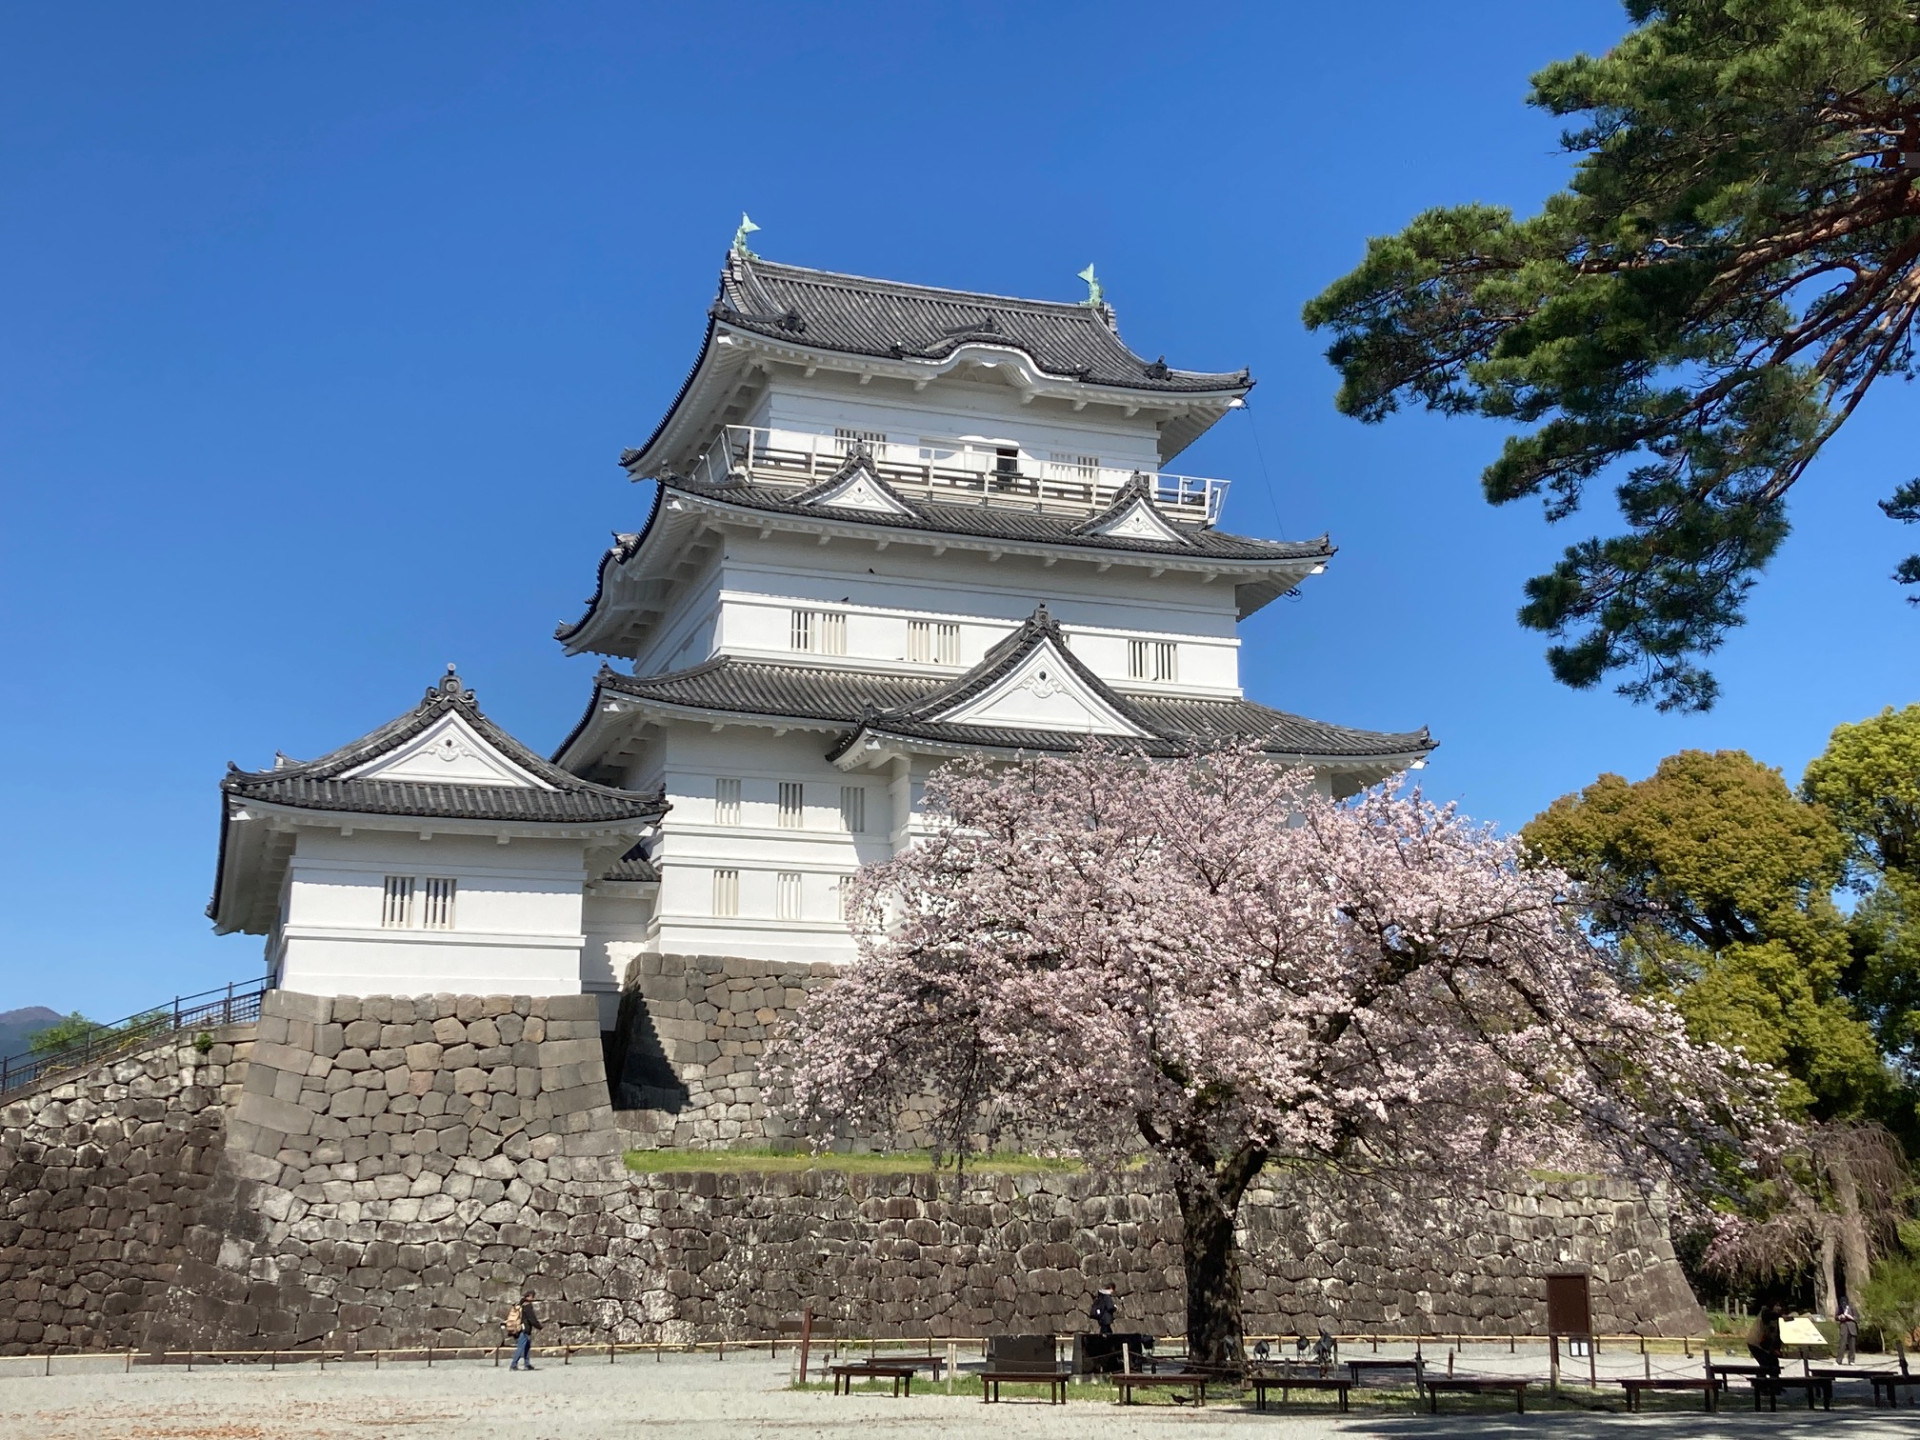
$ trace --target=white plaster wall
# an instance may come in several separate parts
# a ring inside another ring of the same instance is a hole
[[[585,846],[581,841],[515,840],[504,846],[487,837],[357,830],[352,834],[302,829],[290,864],[287,920],[281,939],[281,985],[313,994],[461,993],[580,994]],[[417,880],[412,925],[404,929],[382,927],[385,877],[408,875]],[[457,883],[452,930],[423,929],[426,878],[451,876]]]
[[[583,943],[580,977],[583,992],[600,995],[602,1029],[612,1029],[617,1020],[619,993],[630,962],[638,954],[652,948],[652,903],[639,886],[628,881],[590,885],[583,901]]]
[[[861,865],[891,856],[892,800],[886,776],[842,773],[824,759],[833,737],[823,730],[784,734],[733,726],[716,733],[706,726],[679,724],[666,727],[660,744],[662,776],[670,805],[652,854],[661,874],[653,942],[661,952],[725,954],[796,960],[851,959],[852,943],[838,913],[839,886]],[[713,916],[713,872],[723,868],[739,871],[739,908],[736,917]],[[728,827],[715,823],[716,781],[723,776],[741,781],[741,824]],[[840,830],[840,791],[849,784],[865,790],[866,830],[856,834]],[[801,909],[797,921],[777,917],[777,877],[782,871],[801,875]],[[779,826],[779,784],[784,781],[804,784],[803,827]]]
[[[1091,564],[1047,566],[1028,557],[1005,556],[998,562],[958,551],[935,557],[923,546],[893,546],[883,552],[864,542],[794,543],[774,535],[763,541],[730,540],[718,593],[719,620],[712,639],[714,652],[771,660],[791,658],[791,612],[796,608],[836,610],[847,614],[846,660],[881,668],[908,667],[928,673],[956,673],[975,664],[1044,602],[1067,633],[1077,655],[1102,678],[1121,687],[1230,698],[1237,697],[1239,644],[1232,588],[1170,572],[1148,585],[1139,571],[1117,567],[1101,576]],[[959,625],[958,667],[918,666],[909,662],[909,621],[917,618]],[[1129,678],[1127,641],[1137,638],[1175,643],[1178,647],[1178,683],[1164,686]]]

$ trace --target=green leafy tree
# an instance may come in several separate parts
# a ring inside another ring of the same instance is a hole
[[[1562,797],[1523,829],[1528,847],[1587,885],[1592,925],[1617,942],[1643,985],[1671,995],[1698,1038],[1732,1043],[1793,1076],[1798,1103],[1813,1119],[1828,1120],[1884,1110],[1890,1081],[1873,1033],[1842,989],[1852,959],[1847,921],[1831,898],[1845,871],[1848,841],[1823,810],[1797,799],[1778,772],[1737,751],[1684,752],[1663,760],[1652,777],[1636,782],[1605,774],[1577,795]]]
[[[1543,495],[1552,521],[1574,513],[1595,477],[1614,474],[1625,532],[1575,543],[1551,571],[1528,582],[1521,623],[1555,637],[1547,656],[1557,679],[1582,689],[1616,674],[1622,694],[1669,709],[1708,709],[1717,685],[1700,663],[1741,620],[1746,593],[1788,532],[1784,498],[1828,440],[1882,377],[1911,374],[1920,284],[1920,17],[1911,0],[1627,0],[1634,28],[1609,53],[1557,62],[1533,76],[1531,104],[1573,120],[1562,142],[1578,158],[1571,183],[1528,220],[1486,204],[1429,210],[1396,235],[1370,240],[1363,263],[1306,306],[1307,325],[1330,331],[1343,412],[1376,422],[1406,403],[1520,426],[1482,478],[1492,503]],[[1882,506],[1897,519],[1920,519],[1920,480]],[[1920,584],[1920,555],[1897,578]]]
[[[67,1049],[107,1033],[107,1027],[90,1020],[78,1010],[56,1023],[31,1035],[28,1039],[30,1050],[37,1055],[44,1055]]]
[[[1808,766],[1801,787],[1807,800],[1825,809],[1848,840],[1851,884],[1863,895],[1849,926],[1855,964],[1848,980],[1858,1003],[1873,1023],[1881,1047],[1912,1083],[1920,1079],[1920,704],[1835,728],[1825,752]]]

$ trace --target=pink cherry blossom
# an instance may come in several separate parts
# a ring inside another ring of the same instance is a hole
[[[1463,1186],[1543,1164],[1700,1188],[1737,1165],[1744,1146],[1775,1123],[1774,1080],[1731,1051],[1691,1043],[1673,1009],[1632,996],[1612,958],[1581,932],[1563,874],[1523,864],[1514,842],[1412,794],[1379,789],[1336,803],[1260,754],[1231,749],[1164,764],[1093,746],[1078,756],[996,767],[978,760],[945,767],[928,787],[929,835],[855,881],[857,963],[809,1002],[781,1060],[802,1130],[821,1143],[854,1130],[887,1132],[908,1100],[932,1107],[943,1146],[955,1152],[1000,1126],[1101,1162],[1149,1155],[1163,1163],[1183,1211],[1190,1353],[1202,1362],[1237,1364],[1242,1330],[1233,1219],[1245,1189],[1268,1163],[1340,1174],[1343,1183],[1398,1174]]]

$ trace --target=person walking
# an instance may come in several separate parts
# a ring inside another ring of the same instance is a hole
[[[520,1301],[508,1311],[505,1328],[514,1342],[514,1352],[509,1366],[510,1370],[524,1369],[530,1371],[534,1368],[530,1356],[533,1335],[540,1327],[533,1290],[524,1291]]]
[[[1091,1303],[1090,1315],[1102,1337],[1111,1337],[1117,1313],[1117,1303],[1113,1284],[1102,1285]]]
[[[1849,1365],[1856,1363],[1859,1325],[1859,1316],[1849,1297],[1843,1294],[1839,1300],[1835,1318],[1839,1330],[1838,1363]]]

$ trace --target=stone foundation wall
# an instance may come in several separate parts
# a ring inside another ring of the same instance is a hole
[[[861,1334],[971,1336],[1007,1331],[1075,1332],[1100,1284],[1115,1284],[1124,1327],[1178,1335],[1185,1327],[1178,1205],[1151,1174],[982,1176],[954,1196],[951,1176],[863,1176],[817,1171],[788,1175],[661,1174],[635,1178],[633,1258],[650,1283],[638,1298],[648,1323],[673,1338],[762,1335],[809,1303]],[[1709,1327],[1672,1254],[1663,1213],[1623,1182],[1579,1181],[1451,1197],[1437,1227],[1373,1203],[1350,1216],[1271,1187],[1255,1187],[1242,1205],[1240,1232],[1245,1318],[1249,1333],[1297,1334],[1324,1321],[1341,1332],[1543,1334],[1545,1326],[1544,1274],[1571,1269],[1590,1274],[1596,1326],[1604,1333],[1704,1334]]]
[[[230,1075],[243,1073],[251,1025],[208,1032],[215,1042],[205,1053],[179,1039],[102,1065],[76,1082],[42,1089],[0,1107],[0,1355],[44,1349],[122,1348],[142,1342],[148,1317],[177,1276],[187,1237],[224,1152],[223,1116]]]
[[[792,1138],[760,1076],[760,1064],[775,1033],[791,1022],[811,987],[835,976],[840,968],[830,964],[785,964],[732,957],[640,955],[631,962],[623,990],[619,1025],[612,1046],[615,1063],[613,1099],[635,1146],[718,1147],[787,1142]]]
[[[594,997],[384,997],[332,1000],[273,992],[255,1034],[238,1026],[204,1053],[174,1041],[6,1105],[0,1121],[0,1353],[107,1346],[265,1348],[316,1340],[363,1345],[492,1343],[511,1297],[533,1282],[553,1323],[545,1340],[753,1338],[808,1304],[883,1333],[979,1333],[1004,1327],[1072,1328],[1094,1286],[1114,1280],[1130,1324],[1177,1331],[1183,1304],[1176,1213],[1151,1174],[972,1177],[958,1198],[927,1176],[627,1174],[605,1080]],[[1446,1253],[1427,1242],[1421,1217],[1256,1191],[1242,1211],[1249,1324],[1279,1331],[1328,1317],[1344,1328],[1537,1331],[1544,1273],[1565,1267],[1591,1271],[1600,1325],[1613,1330],[1698,1331],[1705,1325],[1666,1243],[1664,1216],[1622,1186],[1578,1183],[1451,1199],[1437,1223],[1458,1241]],[[686,1090],[713,1107],[766,1104],[719,1061],[744,1050],[709,1050]],[[687,993],[772,996],[721,968]],[[708,1035],[747,1011],[685,998]]]

